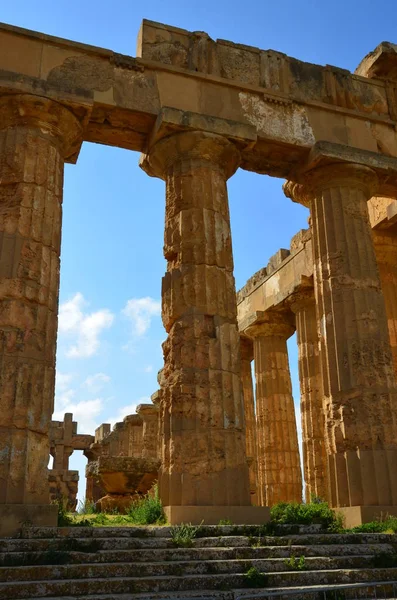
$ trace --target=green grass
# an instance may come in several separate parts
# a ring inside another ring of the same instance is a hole
[[[294,571],[302,571],[307,569],[306,565],[305,558],[304,554],[298,557],[292,554],[289,558],[285,559],[285,565],[290,569]]]
[[[329,531],[334,532],[342,532],[343,528],[342,516],[338,515],[330,508],[326,502],[320,502],[316,501],[305,504],[293,503],[286,503],[282,502],[275,505],[271,508],[271,522],[278,524],[320,524]]]
[[[161,525],[165,523],[165,517],[161,500],[159,497],[157,484],[142,498],[132,503],[128,513],[128,517],[131,522],[138,525],[160,524]]]
[[[359,526],[347,530],[352,533],[397,533],[397,517],[387,515],[385,518],[381,518],[375,521],[363,524]]]
[[[174,545],[178,547],[193,547],[193,541],[196,537],[199,531],[202,524],[198,526],[195,526],[190,523],[187,524],[183,523],[182,524],[171,527],[171,537]]]

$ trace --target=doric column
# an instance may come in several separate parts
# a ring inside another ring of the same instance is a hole
[[[166,209],[164,254],[167,261],[167,270],[162,287],[162,319],[169,337],[163,345],[165,363],[163,373],[164,386],[161,412],[164,419],[162,465],[159,480],[161,497],[165,506],[190,507],[250,506],[249,481],[245,449],[244,415],[241,388],[239,339],[229,213],[226,182],[239,165],[240,155],[235,145],[221,136],[199,132],[182,132],[159,140],[144,158],[142,165],[148,174],[162,178],[166,183]],[[187,514],[176,510],[175,514],[190,518]]]
[[[241,359],[241,375],[244,405],[244,409],[246,432],[246,452],[249,465],[250,491],[252,504],[258,505],[257,488],[257,452],[256,427],[255,406],[251,364],[253,357],[253,341],[245,337],[240,337]]]
[[[81,126],[71,112],[58,103],[34,95],[0,96],[0,380],[0,505],[45,505],[49,503],[49,494],[47,466],[49,453],[48,433],[53,410],[59,282],[59,271],[64,157],[69,155],[71,148],[81,136]]]
[[[368,216],[367,201],[374,193],[377,183],[376,173],[369,168],[353,164],[321,166],[305,175],[305,185],[286,184],[286,193],[295,200],[309,205],[311,209],[315,268],[315,288],[319,322],[326,425],[326,446],[332,505],[336,507],[358,507],[362,519],[368,518],[369,513],[361,507],[397,505],[397,411],[395,378],[384,302]]]
[[[297,429],[288,358],[287,340],[293,333],[294,329],[289,314],[272,311],[265,311],[256,323],[248,327],[244,332],[254,340],[254,357],[256,381],[257,445],[258,460],[259,500],[262,505],[271,506],[279,502],[302,502],[302,479],[297,434]]]
[[[319,338],[314,291],[313,287],[302,287],[292,295],[290,306],[296,317],[296,326],[298,349],[298,358],[301,401],[302,444],[306,501],[310,501],[312,497],[328,500],[327,462],[325,448],[325,420],[323,402],[323,391],[320,358],[319,353]]]
[[[381,286],[385,302],[387,320],[395,373],[397,376],[397,234],[395,230],[391,229],[372,229],[372,232],[376,257],[380,275]]]
[[[157,460],[159,457],[158,430],[158,418],[159,408],[153,404],[142,404],[137,407],[136,411],[143,421],[142,432],[142,450],[141,454],[142,458],[148,458]]]

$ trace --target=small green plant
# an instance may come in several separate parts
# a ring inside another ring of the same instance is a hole
[[[199,526],[195,526],[190,523],[186,524],[182,523],[180,525],[176,525],[171,528],[171,535],[172,541],[175,546],[182,547],[189,547],[193,546],[193,541],[196,537],[198,532],[202,526],[202,522]]]
[[[151,490],[144,496],[140,499],[133,502],[129,510],[128,516],[131,523],[138,525],[158,524],[160,525],[165,523],[165,517],[161,500],[159,496],[157,483],[155,484]]]
[[[74,525],[74,520],[72,516],[68,514],[67,507],[67,499],[64,497],[60,497],[55,500],[51,503],[57,505],[58,513],[58,527],[68,527]]]
[[[95,507],[95,502],[92,501],[88,499],[84,498],[83,500],[79,500],[77,509],[77,513],[81,515],[95,514],[97,511]]]
[[[386,515],[386,516],[372,522],[362,524],[349,530],[349,532],[354,533],[397,533],[397,517]]]
[[[245,587],[254,588],[261,588],[266,587],[268,580],[268,576],[264,573],[259,572],[256,567],[250,567],[244,575],[244,583]]]
[[[296,557],[293,553],[289,558],[285,559],[285,563],[288,568],[294,571],[301,571],[306,570],[307,566],[306,568],[305,556],[303,555]]]
[[[227,519],[221,519],[218,524],[218,526],[229,526],[233,525],[233,522],[229,519],[225,518]]]
[[[330,508],[326,502],[321,502],[316,499],[316,502],[304,504],[294,503],[286,503],[282,502],[275,505],[271,508],[271,522],[278,524],[320,524],[329,531],[338,532],[342,530],[342,517],[338,515]]]

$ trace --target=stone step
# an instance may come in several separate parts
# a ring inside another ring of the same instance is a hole
[[[74,527],[31,527],[23,528],[20,535],[24,538],[43,538],[47,539],[57,537],[161,537],[170,537],[173,527],[169,526],[146,526],[124,527]],[[260,533],[265,534],[264,526],[260,525],[237,525],[217,526],[206,525],[198,527],[198,537],[205,537],[236,536],[256,536]],[[282,524],[275,527],[276,531],[276,535],[287,535],[291,533],[295,535],[324,534],[323,527],[318,524],[301,525],[291,524]]]
[[[52,550],[51,546],[47,546],[47,551],[29,552],[0,552],[0,566],[14,566],[56,564],[66,563],[71,564],[91,563],[144,562],[189,561],[269,558],[289,558],[292,554],[296,556],[317,557],[323,557],[373,555],[394,552],[394,546],[390,544],[343,544],[345,545],[301,546],[278,546],[226,548],[172,548],[164,549],[100,550],[91,553],[75,551],[60,552]]]
[[[98,549],[157,549],[171,548],[176,547],[170,537],[136,537],[126,535],[125,529],[119,537],[105,536],[102,527],[99,536],[94,528],[85,528],[96,534],[89,536],[84,534],[81,538],[73,532],[73,536],[68,533],[63,536],[54,536],[54,538],[24,538],[20,539],[8,538],[0,539],[0,552],[28,551],[45,551],[49,546],[53,549],[73,550],[76,544],[81,545],[88,550],[91,545]],[[270,536],[258,537],[237,536],[203,537],[193,539],[193,547],[199,548],[240,547],[252,546],[258,543],[264,546],[304,545],[311,546],[321,545],[368,544],[397,543],[397,535],[391,534],[312,534],[310,535]],[[83,528],[77,528],[80,532]]]
[[[228,573],[232,574],[245,573],[252,567],[263,573],[276,572],[287,572],[295,570],[286,564],[286,559],[280,558],[263,559],[259,558],[245,559],[197,561],[130,563],[114,563],[47,565],[41,565],[14,567],[0,567],[0,582],[19,581],[43,581],[57,579],[77,579],[100,578],[105,571],[107,577],[151,577],[220,574]],[[305,569],[311,571],[318,570],[374,568],[374,556],[349,556],[347,557],[310,557],[305,559]]]
[[[244,587],[246,580],[243,574],[220,574],[216,575],[197,575],[191,576],[138,578],[132,577],[92,579],[35,581],[0,583],[0,600],[31,598],[47,598],[51,597],[62,598],[69,596],[87,597],[103,594],[142,594],[156,592],[169,592],[201,590],[211,590],[228,591]],[[325,586],[343,583],[351,583],[381,581],[397,581],[397,568],[390,569],[360,569],[288,572],[267,574],[267,587],[301,587],[318,584]]]

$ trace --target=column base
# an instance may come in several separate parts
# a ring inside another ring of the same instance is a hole
[[[20,530],[23,525],[38,527],[56,527],[58,520],[58,506],[49,504],[41,505],[7,504],[0,504],[0,537],[10,537],[14,535]]]
[[[346,528],[350,528],[358,526],[364,523],[367,523],[388,516],[397,516],[397,506],[388,506],[367,505],[363,506],[357,506],[334,508],[334,511],[343,515],[344,519],[344,525]]]
[[[203,523],[207,525],[217,525],[222,520],[229,520],[235,525],[260,525],[270,520],[270,507],[256,506],[165,506],[164,510],[168,523],[172,525],[184,523],[189,523],[196,525]]]

